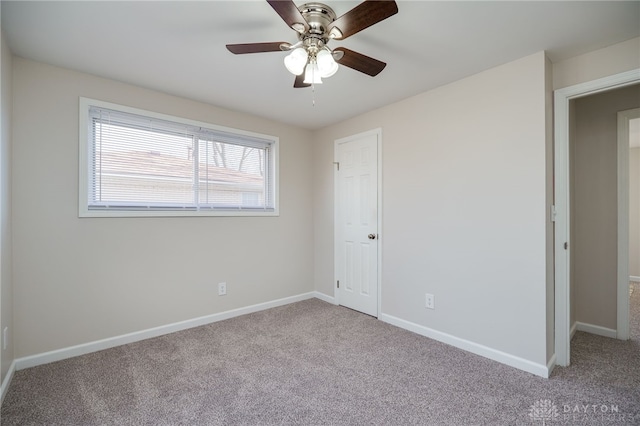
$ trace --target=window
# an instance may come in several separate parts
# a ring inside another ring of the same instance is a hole
[[[277,138],[149,112],[88,99],[80,98],[80,216],[194,216],[277,215]]]

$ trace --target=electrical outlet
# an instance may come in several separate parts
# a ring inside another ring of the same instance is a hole
[[[433,294],[428,294],[427,292],[425,299],[425,307],[429,309],[435,309],[435,299]]]
[[[8,327],[6,327],[3,329],[2,338],[2,349],[5,351],[8,345]]]
[[[221,296],[226,295],[227,291],[227,286],[226,282],[222,282],[218,284],[218,295]]]

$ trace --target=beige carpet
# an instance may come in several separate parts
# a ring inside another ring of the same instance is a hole
[[[353,311],[314,299],[108,350],[17,372],[2,407],[2,425],[358,425],[445,425],[640,424],[640,291],[634,291],[632,298],[632,340],[624,342],[578,332],[572,343],[572,367],[555,369],[551,379],[544,379],[388,325]]]

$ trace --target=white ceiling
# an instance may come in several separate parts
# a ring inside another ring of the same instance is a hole
[[[329,47],[343,46],[389,63],[379,76],[372,77],[344,67],[312,92],[310,88],[293,89],[294,78],[283,66],[284,51],[236,56],[226,50],[225,44],[276,41],[296,42],[297,38],[266,1],[236,1],[40,2],[14,2],[2,0],[2,26],[9,48],[18,56],[78,70],[310,129],[320,128],[545,49],[554,62],[640,36],[640,1],[573,2],[398,1],[399,13],[343,41],[331,41]],[[339,16],[356,6],[359,1],[325,1]]]

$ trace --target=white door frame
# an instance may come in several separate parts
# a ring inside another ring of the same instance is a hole
[[[378,176],[377,185],[377,228],[378,232],[377,271],[377,293],[378,304],[376,317],[379,317],[381,313],[382,256],[383,241],[382,222],[382,128],[378,128],[363,132],[343,138],[334,141],[334,164],[338,165],[337,152],[339,144],[362,138],[363,136],[377,135],[377,172]],[[335,267],[335,257],[338,250],[337,226],[338,220],[337,216],[338,190],[338,181],[334,171],[334,298],[336,306],[340,304],[339,295],[339,291],[337,287],[337,271]]]
[[[562,366],[568,366],[570,362],[570,254],[571,247],[565,248],[565,244],[570,241],[570,221],[569,152],[569,102],[574,99],[605,91],[630,85],[640,82],[640,68],[630,71],[591,81],[560,89],[554,91],[554,163],[555,223],[554,250],[555,272],[555,346],[556,364]],[[618,305],[618,315],[622,308]],[[620,318],[618,318],[618,328],[620,323]]]
[[[617,138],[618,162],[618,240],[618,266],[617,299],[617,338],[623,340],[630,339],[629,320],[629,216],[629,152],[629,120],[640,117],[640,107],[629,110],[618,112]]]

